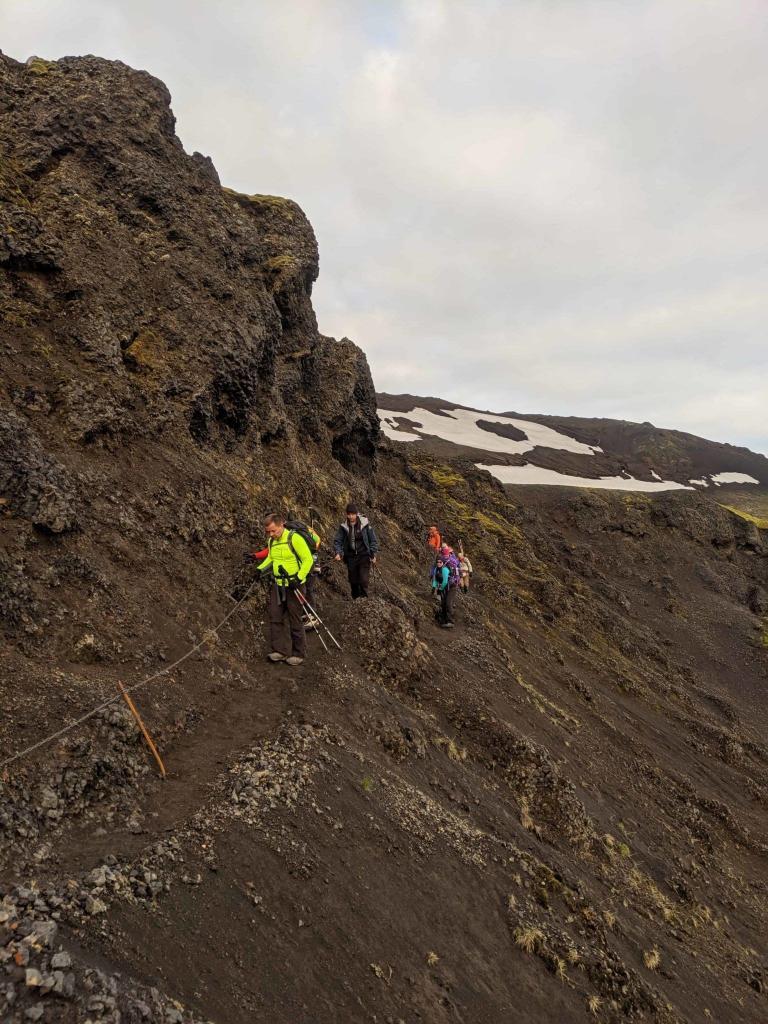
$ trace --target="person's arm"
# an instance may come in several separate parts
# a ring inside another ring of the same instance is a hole
[[[337,556],[342,556],[344,547],[345,533],[343,526],[339,526],[334,538],[334,551]]]
[[[377,555],[379,548],[377,536],[370,522],[367,527],[369,534],[369,548],[371,556],[374,557]]]
[[[257,566],[257,571],[264,571],[267,567],[272,565],[272,560],[271,547],[267,549],[267,555],[265,559],[262,563]]]
[[[295,554],[299,562],[298,577],[300,582],[304,583],[307,577],[313,568],[314,562],[310,549],[303,537],[297,533],[293,533],[292,540]]]
[[[440,589],[441,594],[448,588],[450,576],[450,571],[447,566],[443,566],[441,570],[441,575],[442,579]]]

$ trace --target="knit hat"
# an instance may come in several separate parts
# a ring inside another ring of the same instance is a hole
[[[358,508],[354,502],[349,502],[346,507],[346,514],[358,514]]]

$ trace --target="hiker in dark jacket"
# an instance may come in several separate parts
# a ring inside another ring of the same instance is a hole
[[[352,598],[367,597],[371,565],[375,565],[378,548],[378,543],[375,532],[366,517],[359,515],[357,507],[353,502],[346,507],[346,520],[339,527],[334,540],[335,559],[339,561],[343,559],[347,566]]]

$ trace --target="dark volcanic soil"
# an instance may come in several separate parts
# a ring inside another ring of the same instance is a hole
[[[168,666],[205,636],[195,655],[135,694],[169,769],[163,782],[122,704],[112,706],[60,740],[6,767],[0,783],[0,1020],[12,1022],[380,1022],[763,1022],[766,1018],[768,555],[767,532],[693,491],[656,496],[521,489],[513,496],[468,462],[380,442],[371,379],[359,349],[318,335],[309,298],[318,260],[311,229],[296,206],[272,197],[238,197],[221,189],[209,161],[182,153],[163,86],[143,73],[91,58],[22,66],[3,58],[3,294],[0,486],[0,605],[4,646],[0,688],[2,756],[13,754],[135,681]],[[252,578],[241,554],[257,540],[262,512],[290,505],[330,535],[350,494],[375,520],[384,548],[370,599],[350,604],[342,567],[330,562],[319,609],[344,649],[326,653],[313,635],[307,662],[298,671],[264,662],[264,595],[258,587],[215,633]],[[453,632],[438,630],[426,586],[425,530],[432,521],[470,552],[476,572]]]

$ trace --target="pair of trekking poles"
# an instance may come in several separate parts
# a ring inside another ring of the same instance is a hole
[[[342,649],[336,638],[307,599],[299,588],[291,590],[288,591],[294,593],[300,604],[311,617],[315,619],[328,635],[333,644],[340,650]],[[321,632],[316,629],[316,634],[327,653],[331,652]],[[284,566],[279,566],[279,575],[286,580],[291,580]]]

